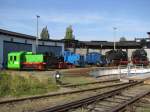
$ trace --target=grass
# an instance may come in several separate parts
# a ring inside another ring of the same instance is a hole
[[[150,112],[150,108],[139,108],[135,111],[138,112]]]
[[[90,82],[94,82],[96,80],[90,77],[78,76],[73,77],[65,76],[66,75],[62,76],[61,81],[64,83],[77,84],[86,83]]]
[[[5,96],[15,96],[32,95],[43,94],[51,91],[55,91],[59,88],[58,87],[55,83],[55,82],[52,78],[48,78],[44,80],[41,81],[37,78],[33,76],[29,75],[28,77],[24,77],[19,75],[10,75],[5,73],[1,73],[0,76],[0,97]]]

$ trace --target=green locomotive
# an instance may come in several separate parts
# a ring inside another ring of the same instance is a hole
[[[8,69],[30,69],[28,68],[32,69],[31,68],[33,69],[44,70],[46,66],[46,61],[45,63],[44,55],[42,54],[35,54],[31,52],[24,52],[20,51],[22,52],[14,52],[8,53],[8,60],[7,65]]]

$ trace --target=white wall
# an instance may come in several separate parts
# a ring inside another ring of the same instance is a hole
[[[91,52],[95,52],[100,53],[100,49],[89,49],[89,54]]]
[[[150,62],[150,49],[145,49],[147,53],[147,56],[149,59]]]
[[[81,48],[76,48],[76,53],[83,55],[87,53],[87,49],[83,48],[79,49]]]
[[[136,50],[137,49],[128,49],[128,59],[131,60],[132,52]]]

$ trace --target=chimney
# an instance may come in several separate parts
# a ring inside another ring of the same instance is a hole
[[[149,39],[150,37],[150,32],[147,32]]]

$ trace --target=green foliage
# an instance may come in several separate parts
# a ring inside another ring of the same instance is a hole
[[[71,24],[70,26],[66,28],[66,30],[65,39],[72,40],[76,39],[75,38],[75,36],[73,34],[73,30]]]
[[[41,39],[46,40],[48,40],[50,37],[47,27],[47,26],[43,28],[41,34],[40,35]]]
[[[1,74],[0,77],[0,96],[8,95],[10,93],[11,89],[10,87],[11,83],[8,81],[10,81],[12,77],[8,77],[10,76],[6,74]]]
[[[50,91],[54,91],[58,89],[58,88],[55,83],[51,78],[49,78],[43,81],[38,80],[38,79],[32,76],[31,76],[27,78],[22,76],[16,75],[0,74],[0,96],[5,96],[10,95],[15,96],[30,95],[41,94],[46,93]]]
[[[121,36],[120,41],[126,41],[128,40],[124,37],[122,37]]]

